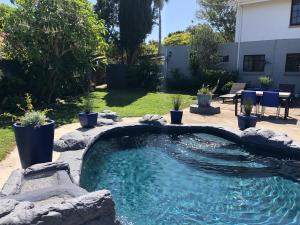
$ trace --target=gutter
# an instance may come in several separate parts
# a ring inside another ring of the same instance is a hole
[[[243,6],[238,3],[239,13],[239,27],[238,42],[238,46],[237,59],[237,63],[236,68],[239,73],[240,65],[239,67],[240,61],[240,52],[241,42],[242,36],[243,20]]]

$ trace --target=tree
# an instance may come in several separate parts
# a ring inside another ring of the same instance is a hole
[[[176,46],[177,45],[189,45],[191,42],[191,33],[189,32],[180,31],[178,32],[170,33],[166,39],[165,37],[163,44],[166,45]]]
[[[159,33],[158,50],[158,54],[162,53],[161,52],[162,40],[162,23],[161,12],[164,6],[164,3],[169,1],[167,0],[154,0],[154,5],[158,10],[158,17]]]
[[[190,55],[189,62],[190,60],[190,65],[193,75],[196,75],[202,72],[207,69],[209,69],[215,66],[219,57],[218,54],[218,46],[220,42],[220,38],[219,38],[218,34],[216,34],[210,26],[206,25],[197,25],[192,32],[191,44]]]
[[[153,22],[154,11],[152,7],[152,0],[120,0],[119,16],[120,34],[120,41],[122,49],[126,51],[127,64],[134,64],[140,44],[144,41],[146,37],[152,30]]]
[[[0,30],[2,33],[4,26],[6,20],[9,16],[14,10],[15,9],[6,4],[2,3],[0,3]]]
[[[224,39],[228,42],[234,41],[235,30],[236,20],[236,4],[235,0],[198,0],[198,3],[202,9],[197,12],[197,16],[198,18],[206,20],[210,25],[222,34]]]
[[[30,79],[27,84],[32,86],[32,90],[39,97],[47,102],[51,102],[54,98],[73,91],[73,95],[85,82],[87,88],[87,73],[96,59],[102,59],[107,45],[102,36],[106,31],[103,21],[97,20],[97,16],[93,12],[92,5],[85,0],[17,0],[15,4],[15,11],[9,16],[7,24],[5,22],[4,31],[6,33],[5,52],[10,58],[21,61],[28,66],[30,73]]]
[[[107,28],[108,32],[106,36],[107,42],[112,43],[110,42],[115,42],[115,43],[119,41],[119,29],[118,31],[119,23],[118,17],[119,11],[119,6],[120,0],[97,0],[97,1],[94,7],[95,12],[98,16],[98,18],[105,21],[105,24]]]

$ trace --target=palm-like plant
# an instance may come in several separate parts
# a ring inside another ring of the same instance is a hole
[[[159,39],[158,46],[159,44],[158,49],[158,53],[159,55],[161,51],[162,41],[162,23],[161,12],[164,6],[164,3],[170,1],[168,0],[154,0],[154,4],[155,6],[158,10],[159,30]]]

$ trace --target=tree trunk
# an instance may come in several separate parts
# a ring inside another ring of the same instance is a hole
[[[159,36],[158,51],[158,55],[162,54],[161,53],[162,41],[162,21],[161,14],[161,10],[159,7]]]

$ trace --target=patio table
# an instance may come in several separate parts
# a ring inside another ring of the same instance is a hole
[[[292,96],[292,93],[290,92],[279,92],[279,96],[281,100],[285,100],[285,104],[284,109],[285,107],[284,119],[286,120],[289,115],[289,109]],[[239,115],[238,114],[238,101],[241,97],[241,95],[242,91],[237,91],[239,92],[236,92],[234,100],[235,104],[235,116]],[[262,97],[263,95],[263,91],[255,91],[257,97]]]

